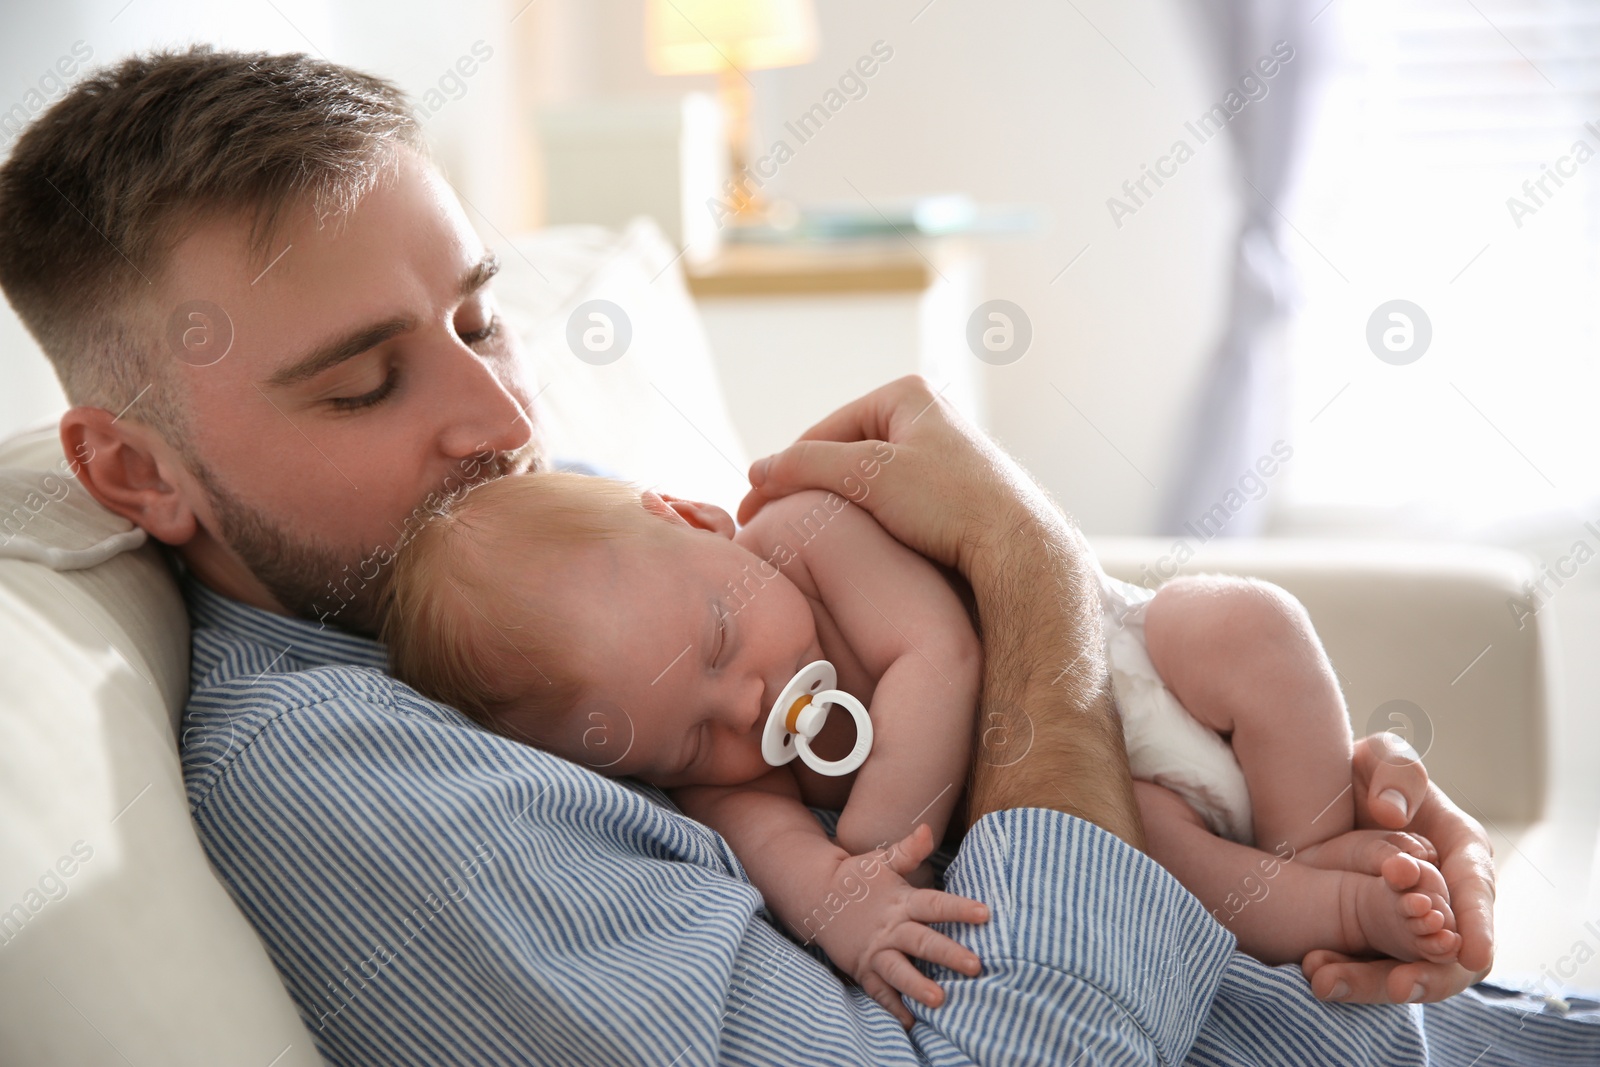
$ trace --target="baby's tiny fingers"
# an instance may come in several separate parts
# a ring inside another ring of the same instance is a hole
[[[902,876],[916,869],[934,850],[931,830],[925,822],[917,826],[912,832],[889,848],[888,854],[884,861],[889,868]]]
[[[907,923],[899,927],[894,933],[894,947],[909,956],[927,961],[970,976],[975,976],[981,972],[981,961],[973,952],[948,937],[921,924]]]
[[[932,1008],[943,1003],[944,993],[940,986],[924,975],[899,951],[888,949],[876,954],[873,959],[873,966],[882,979],[906,995]]]
[[[899,992],[891,987],[875,974],[868,974],[861,983],[863,990],[877,1002],[888,1010],[907,1031],[912,1027],[914,1020],[904,1003]]]
[[[987,905],[961,896],[931,889],[919,889],[908,899],[908,916],[919,922],[956,922],[972,924],[981,924],[988,921],[990,914]]]

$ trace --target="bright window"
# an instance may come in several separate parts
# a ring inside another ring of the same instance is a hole
[[[1333,0],[1314,25],[1327,45],[1325,76],[1311,108],[1299,186],[1284,204],[1285,244],[1298,270],[1302,298],[1289,327],[1296,452],[1287,515],[1291,525],[1370,519],[1383,526],[1453,534],[1483,533],[1510,517],[1595,518],[1600,500],[1600,365],[1596,342],[1600,256],[1600,4],[1591,0],[1458,0],[1395,4],[1372,0]],[[1414,363],[1397,366],[1379,359],[1366,343],[1368,318],[1394,298],[1414,302],[1431,321],[1431,346]]]

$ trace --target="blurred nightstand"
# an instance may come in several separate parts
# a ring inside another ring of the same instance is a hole
[[[804,430],[841,405],[893,379],[920,372],[967,416],[982,425],[984,414],[977,360],[965,344],[966,320],[978,303],[981,262],[967,243],[955,238],[920,241],[920,251],[897,237],[892,241],[865,240],[795,244],[731,244],[709,261],[687,267],[688,284],[700,310],[734,421],[750,456],[759,457],[787,446]]]

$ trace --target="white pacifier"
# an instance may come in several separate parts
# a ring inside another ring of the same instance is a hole
[[[837,689],[837,675],[834,667],[828,660],[817,660],[803,667],[783,689],[775,702],[765,726],[762,741],[762,755],[769,765],[782,766],[798,756],[812,770],[825,776],[840,776],[853,772],[862,765],[873,744],[873,728],[866,707],[851,694]],[[810,743],[820,732],[832,706],[842,706],[855,718],[856,743],[848,755],[838,761],[826,761],[812,752]]]

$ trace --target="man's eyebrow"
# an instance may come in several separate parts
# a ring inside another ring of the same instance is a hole
[[[464,274],[458,295],[463,299],[471,295],[498,274],[501,268],[500,259],[494,251],[489,250]]]
[[[275,372],[266,380],[268,385],[281,387],[307,381],[336,366],[414,328],[415,319],[401,317],[366,325],[330,342],[319,346],[306,356]],[[492,251],[488,251],[464,273],[458,289],[458,297],[464,299],[477,291],[500,271],[499,257]]]
[[[410,319],[394,319],[364,326],[349,334],[319,347],[307,356],[273,373],[267,380],[267,384],[274,386],[286,386],[306,381],[412,328],[415,323]]]

